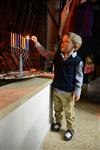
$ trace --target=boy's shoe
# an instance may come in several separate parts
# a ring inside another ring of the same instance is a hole
[[[61,128],[61,124],[57,123],[52,123],[51,127],[51,131],[58,132],[60,129]]]
[[[65,134],[64,137],[66,141],[68,141],[72,139],[74,132],[74,130],[72,129],[68,129]]]

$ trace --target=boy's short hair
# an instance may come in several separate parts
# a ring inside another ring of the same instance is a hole
[[[69,35],[73,43],[76,45],[78,44],[80,47],[82,44],[82,40],[81,36],[80,36],[77,34],[72,32],[68,32],[67,35]]]

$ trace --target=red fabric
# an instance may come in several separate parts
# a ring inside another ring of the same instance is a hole
[[[69,9],[69,14],[67,18],[66,17],[65,27],[64,25],[63,35],[66,34],[66,33],[71,31],[72,33],[74,30],[74,26],[75,20],[77,9],[78,3],[79,5],[79,0],[72,0],[71,4],[70,5],[70,9],[69,7],[70,11]]]
[[[69,10],[70,6],[72,0],[66,0],[66,3],[64,7],[62,12],[61,13],[61,19],[60,23],[59,34],[61,38],[62,36],[63,31],[65,24],[66,20],[69,14]]]

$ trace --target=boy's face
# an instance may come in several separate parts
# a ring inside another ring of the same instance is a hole
[[[62,39],[61,45],[61,49],[62,53],[67,54],[68,54],[74,50],[74,45],[71,40],[69,36],[68,35],[64,35]]]

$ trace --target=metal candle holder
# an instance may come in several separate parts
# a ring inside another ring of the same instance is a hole
[[[29,36],[25,37],[20,34],[15,33],[11,32],[11,52],[16,56],[17,56],[18,59],[19,57],[19,74],[21,78],[23,75],[23,63],[27,60],[29,53]]]

